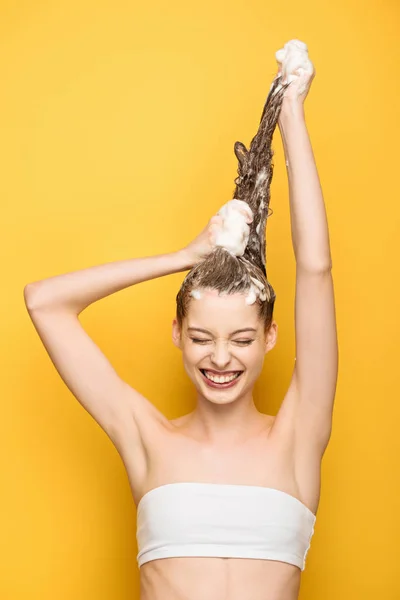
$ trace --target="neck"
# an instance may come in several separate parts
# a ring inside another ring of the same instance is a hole
[[[260,425],[265,423],[265,415],[259,412],[255,405],[251,392],[246,396],[231,403],[223,404],[215,404],[198,395],[197,404],[195,409],[191,414],[190,423],[190,427],[197,437],[213,445],[228,445],[242,442],[252,436],[255,432],[260,430]]]

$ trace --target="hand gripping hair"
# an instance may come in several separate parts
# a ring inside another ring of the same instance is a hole
[[[221,295],[241,292],[247,295],[246,303],[251,304],[255,302],[259,305],[259,315],[267,332],[272,322],[273,311],[276,295],[267,279],[266,264],[266,220],[272,213],[269,208],[271,183],[273,174],[273,152],[271,147],[273,134],[277,124],[285,90],[291,83],[284,83],[280,71],[272,84],[264,106],[258,130],[251,143],[248,151],[242,142],[234,143],[234,151],[238,161],[238,175],[235,181],[236,186],[233,196],[234,200],[227,203],[221,210],[238,200],[246,203],[251,210],[253,219],[249,226],[247,243],[241,255],[236,255],[220,242],[205,259],[193,267],[186,276],[177,295],[177,321],[181,327],[183,319],[187,314],[188,305],[192,299],[198,297],[198,289],[216,289]]]

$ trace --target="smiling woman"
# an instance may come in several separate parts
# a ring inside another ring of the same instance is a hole
[[[216,289],[202,289],[201,298],[190,300],[187,314],[179,326],[178,316],[173,323],[173,341],[182,351],[184,367],[197,390],[197,398],[196,419],[205,410],[204,403],[236,403],[236,411],[240,405],[243,410],[255,410],[252,395],[254,385],[262,370],[265,354],[272,349],[276,341],[277,324],[273,321],[268,328],[260,316],[259,305],[245,303],[246,297],[244,291],[220,295]],[[217,249],[217,255],[222,249]],[[217,389],[220,393],[214,394]]]
[[[196,390],[196,406],[192,412],[172,421],[174,444],[163,446],[167,459],[157,460],[138,512],[138,558],[143,578],[143,595],[148,600],[181,591],[183,597],[235,600],[246,596],[259,600],[296,600],[299,591],[300,579],[313,534],[320,491],[320,463],[329,439],[337,373],[337,347],[328,232],[323,200],[301,107],[314,75],[305,44],[295,39],[276,55],[281,68],[270,89],[257,134],[252,140],[249,151],[239,141],[234,146],[239,165],[232,208],[226,204],[186,250],[191,267],[177,295],[177,310],[172,335],[174,344],[181,350],[185,369]],[[267,278],[265,230],[269,207],[272,166],[271,138],[279,118],[289,176],[293,243],[296,260],[296,363],[291,383],[276,418],[259,413],[254,403],[253,392],[267,353],[275,346],[278,327],[272,316],[276,295]],[[246,219],[247,211],[235,220],[234,209],[240,210],[242,201],[251,209],[251,218]],[[229,220],[232,237],[220,231]],[[179,507],[179,525],[174,522],[174,507]]]
[[[234,144],[239,165],[234,196],[187,247],[171,254],[120,261],[46,279],[24,287],[25,300],[31,319],[55,367],[73,394],[110,437],[123,459],[137,507],[137,536],[142,600],[243,600],[296,600],[315,524],[319,500],[321,460],[329,440],[337,374],[337,343],[329,239],[324,204],[302,107],[313,77],[305,44],[293,39],[277,55],[278,63],[288,57],[283,73],[289,78],[288,84],[279,70],[268,94],[258,131],[247,151],[243,143]],[[194,411],[169,421],[149,401],[119,378],[112,366],[82,328],[78,316],[89,304],[134,284],[189,269],[177,296],[177,311],[172,326],[173,343],[181,350],[185,369],[195,388],[197,400]],[[254,384],[262,371],[265,355],[275,346],[278,328],[273,316],[275,293],[266,276],[265,233],[272,173],[271,139],[278,122],[288,167],[292,240],[296,261],[296,304],[295,308],[296,362],[291,382],[276,417],[258,412],[253,399]]]

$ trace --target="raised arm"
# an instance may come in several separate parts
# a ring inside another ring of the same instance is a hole
[[[90,304],[117,291],[140,282],[187,269],[189,265],[184,251],[163,255],[119,261],[53,277],[27,285],[24,290],[25,303],[34,326],[52,362],[70,391],[107,434],[123,458],[134,462],[130,471],[133,478],[133,483],[138,493],[146,477],[147,459],[147,441],[157,439],[159,432],[168,425],[167,419],[144,397],[120,378],[108,360],[82,327],[78,315]]]
[[[327,219],[323,196],[306,123],[303,104],[306,94],[299,97],[294,85],[290,95],[284,99],[278,123],[282,137],[288,174],[292,240],[296,263],[295,330],[296,344],[296,361],[289,391],[281,413],[287,418],[294,418],[297,438],[323,453],[330,438],[338,369],[338,351],[332,271],[332,266]]]
[[[167,426],[167,419],[145,398],[121,379],[107,359],[81,326],[79,315],[89,305],[111,294],[138,283],[189,269],[213,249],[213,235],[215,227],[220,221],[220,217],[212,217],[206,226],[195,239],[183,249],[173,253],[118,261],[52,277],[28,284],[24,290],[25,303],[34,326],[50,358],[61,377],[74,396],[104,430],[121,452],[127,444],[130,450],[139,449],[145,439],[154,439],[155,427],[159,424]]]
[[[104,264],[73,272],[55,276],[50,278],[28,284],[23,291],[27,307],[30,312],[47,312],[51,310],[64,311],[77,316],[91,304],[116,292],[136,284],[142,282],[189,269],[188,258],[184,251],[148,257],[123,260]]]

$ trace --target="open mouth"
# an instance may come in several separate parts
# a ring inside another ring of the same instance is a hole
[[[210,373],[204,369],[199,369],[202,375],[203,379],[208,386],[213,388],[224,389],[232,387],[236,384],[242,375],[243,371],[239,371],[233,372],[226,376],[218,376],[215,374]]]

